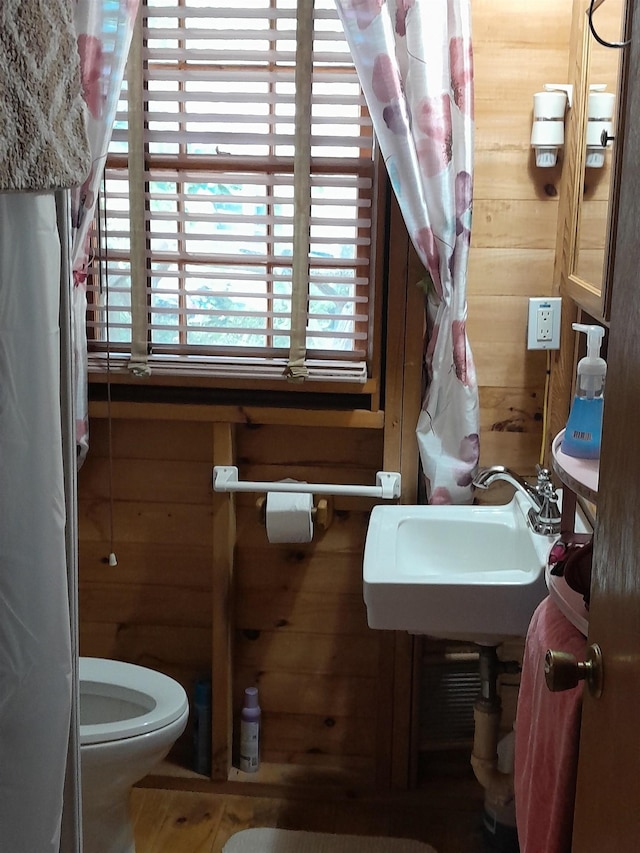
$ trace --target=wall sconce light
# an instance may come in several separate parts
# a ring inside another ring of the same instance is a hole
[[[607,84],[591,84],[589,88],[586,139],[586,153],[585,166],[589,168],[602,168],[605,161],[605,155],[609,142],[613,140],[612,131],[612,121],[614,109],[615,94],[604,91]]]
[[[564,145],[564,121],[566,108],[572,106],[573,86],[566,84],[544,84],[544,91],[533,94],[533,121],[531,137],[531,145],[535,151],[536,167],[552,167],[556,164],[559,150]]]

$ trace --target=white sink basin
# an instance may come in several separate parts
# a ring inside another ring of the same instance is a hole
[[[376,506],[371,513],[364,552],[364,594],[369,626],[373,628],[399,630],[445,638],[494,645],[511,636],[525,636],[533,611],[547,594],[544,572],[550,547],[557,537],[533,533],[525,518],[531,503],[522,495],[516,492],[511,502],[503,506]]]

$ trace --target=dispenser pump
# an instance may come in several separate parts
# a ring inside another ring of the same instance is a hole
[[[573,323],[573,329],[580,332],[584,332],[587,336],[587,355],[579,361],[577,369],[577,385],[576,394],[591,399],[602,395],[607,368],[605,360],[600,357],[600,350],[604,334],[604,328],[597,325],[589,325]]]
[[[561,445],[561,451],[570,456],[587,459],[597,459],[600,453],[603,407],[603,393],[607,367],[604,359],[600,357],[600,349],[605,330],[601,326],[573,323],[573,330],[587,334],[587,355],[580,360],[577,367],[577,372],[575,394],[569,418]]]

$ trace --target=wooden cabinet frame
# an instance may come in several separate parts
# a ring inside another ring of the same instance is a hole
[[[563,171],[560,187],[561,200],[558,218],[558,230],[554,271],[554,293],[563,297],[560,350],[553,355],[550,389],[550,411],[546,458],[548,462],[552,438],[565,426],[568,416],[577,355],[577,345],[572,326],[583,314],[587,315],[586,321],[608,325],[611,296],[610,282],[613,276],[613,254],[608,250],[605,262],[603,281],[600,285],[587,281],[576,273],[578,242],[581,220],[585,167],[585,145],[589,83],[589,68],[590,46],[593,39],[589,29],[586,11],[588,4],[585,0],[574,0],[573,6],[568,81],[574,88],[574,103],[567,116],[566,123]],[[623,107],[628,86],[628,64],[625,60],[621,65],[619,85],[618,112],[614,157],[612,165],[607,233],[607,243],[610,248],[615,241],[617,222],[617,199],[620,183],[620,170],[624,134]],[[628,3],[623,31],[628,31],[630,10]]]

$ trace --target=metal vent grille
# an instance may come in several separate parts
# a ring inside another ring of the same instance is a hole
[[[425,657],[420,678],[419,711],[419,750],[424,751],[438,750],[471,745],[474,731],[473,706],[480,690],[477,653],[448,653],[444,652],[439,655],[432,654]]]

